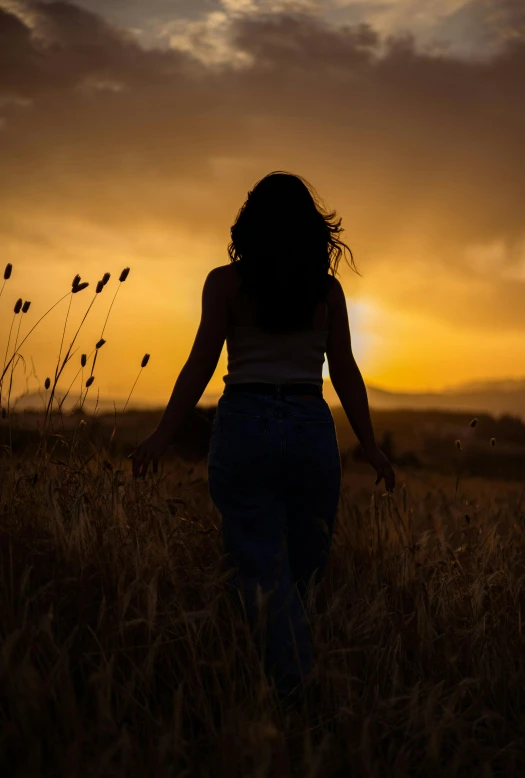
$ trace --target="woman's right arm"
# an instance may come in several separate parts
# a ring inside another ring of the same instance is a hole
[[[331,381],[349,421],[362,447],[364,455],[376,470],[378,475],[377,484],[384,477],[387,489],[393,490],[395,485],[395,476],[391,463],[377,445],[371,421],[366,388],[352,351],[346,299],[340,282],[334,276],[331,294],[331,320],[326,352]]]

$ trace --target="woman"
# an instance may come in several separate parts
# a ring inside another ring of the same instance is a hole
[[[376,485],[384,478],[387,490],[394,491],[395,477],[392,466],[375,442],[364,383],[352,353],[346,302],[343,290],[335,276],[342,249],[348,247],[338,237],[342,229],[335,213],[325,213],[310,185],[298,176],[277,170],[260,180],[250,192],[231,229],[230,264],[213,269],[207,277],[203,289],[201,321],[190,356],[180,374],[158,428],[138,446],[133,455],[133,475],[144,477],[150,464],[163,454],[184,416],[198,402],[216,368],[225,340],[228,354],[228,370],[214,420],[208,460],[209,494],[222,516],[223,542],[232,572],[233,591],[243,593],[246,612],[254,635],[261,635],[266,645],[259,645],[260,655],[281,696],[297,688],[313,666],[314,654],[304,603],[309,582],[318,583],[326,568],[341,486],[341,465],[334,420],[322,393],[322,367],[326,353],[331,381],[368,460],[377,471]]]

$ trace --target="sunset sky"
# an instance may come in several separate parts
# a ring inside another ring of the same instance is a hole
[[[362,279],[341,260],[339,277],[346,292],[355,354],[366,382],[391,390],[429,391],[475,380],[525,377],[525,7],[522,0],[401,0],[346,2],[342,0],[92,0],[42,3],[0,0],[0,273],[8,261],[14,268],[0,301],[0,360],[17,297],[33,302],[22,324],[21,335],[68,289],[76,272],[91,286],[74,297],[66,340],[90,303],[97,282],[107,270],[113,277],[95,302],[79,343],[79,353],[94,348],[123,267],[132,270],[116,299],[95,373],[101,396],[120,398],[127,396],[146,351],[152,356],[135,389],[136,400],[164,403],[188,355],[199,323],[202,285],[209,270],[226,262],[230,227],[251,186],[268,172],[281,168],[304,176],[340,217]],[[68,302],[66,298],[36,330],[23,348],[30,391],[53,373]],[[209,391],[220,392],[227,362],[225,348]],[[16,386],[26,386],[20,364]]]

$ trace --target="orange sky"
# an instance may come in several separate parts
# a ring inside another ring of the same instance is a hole
[[[221,16],[158,17],[172,38],[154,43],[148,19],[130,17],[126,26],[109,2],[106,18],[94,14],[98,3],[42,5],[0,2],[0,191],[1,262],[15,266],[0,302],[0,352],[3,357],[13,304],[19,296],[32,301],[21,334],[68,288],[76,272],[92,285],[73,300],[71,326],[83,315],[98,279],[108,270],[113,276],[95,304],[79,341],[79,353],[93,349],[123,266],[132,270],[115,303],[96,370],[96,387],[106,397],[126,398],[145,351],[152,357],[135,390],[136,400],[165,402],[192,345],[199,318],[202,284],[209,269],[226,262],[230,226],[254,181],[276,168],[302,174],[340,215],[362,279],[341,262],[340,277],[347,296],[355,354],[366,381],[393,390],[436,390],[465,381],[525,376],[525,179],[524,28],[514,23],[510,42],[500,15],[488,50],[475,50],[476,28],[487,30],[491,3],[449,3],[445,13],[418,19],[413,40],[400,32],[410,18],[408,3],[389,4],[390,14],[357,20],[368,25],[342,28],[344,3],[314,3],[297,15],[283,7],[261,16],[250,4],[219,3]],[[26,376],[21,364],[15,375],[16,391],[35,390],[54,370],[67,304],[65,300],[29,339],[24,349]],[[426,49],[432,28],[456,41],[470,18],[472,51]],[[209,390],[220,392],[227,362],[225,350]]]

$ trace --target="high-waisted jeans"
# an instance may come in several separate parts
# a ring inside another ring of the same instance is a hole
[[[219,401],[213,424],[208,461],[209,487],[210,497],[222,516],[222,534],[228,567],[231,571],[230,590],[239,603],[239,592],[243,592],[245,610],[266,674],[274,679],[277,689],[284,693],[308,674],[315,660],[312,636],[304,605],[306,591],[312,577],[315,584],[319,583],[327,563],[341,488],[341,462],[334,421],[329,407],[323,397],[290,395],[284,397],[230,390],[227,386]],[[260,604],[266,601],[266,611],[261,619]]]

